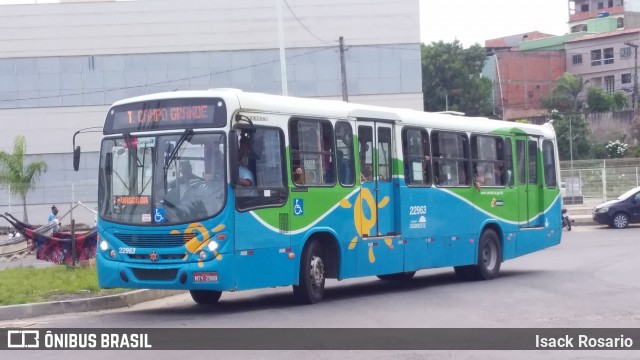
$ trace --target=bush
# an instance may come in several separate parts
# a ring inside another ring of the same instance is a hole
[[[623,158],[629,146],[619,140],[614,140],[616,141],[609,141],[605,146],[608,158]]]

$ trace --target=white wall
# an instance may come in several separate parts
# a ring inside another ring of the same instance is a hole
[[[247,49],[263,49],[278,48],[277,15],[274,0],[244,0],[222,1],[198,0],[147,0],[139,1],[42,4],[1,6],[0,17],[0,57],[23,57],[122,54]],[[337,43],[339,36],[344,36],[347,45],[409,43],[420,43],[418,0],[287,0],[292,10],[309,31],[305,30],[284,4],[282,10],[286,48],[325,46]]]

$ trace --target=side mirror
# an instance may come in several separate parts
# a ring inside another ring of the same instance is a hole
[[[237,130],[231,130],[229,134],[229,154],[230,174],[230,178],[231,184],[236,188],[239,184],[239,177],[238,152],[238,142],[239,134]]]
[[[78,171],[79,169],[80,158],[81,152],[81,148],[80,146],[76,146],[74,149],[73,154],[73,167],[74,171]]]

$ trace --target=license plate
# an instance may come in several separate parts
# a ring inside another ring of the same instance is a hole
[[[218,276],[217,272],[201,272],[199,273],[194,273],[193,276],[193,282],[218,282]]]

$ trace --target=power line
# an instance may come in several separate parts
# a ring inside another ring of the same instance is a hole
[[[318,40],[322,42],[327,45],[336,45],[330,43],[319,37],[310,30],[298,17],[292,9],[286,0],[283,0],[283,1],[291,13],[297,21],[307,32]]]
[[[119,88],[102,89],[93,91],[72,93],[55,95],[25,98],[7,99],[0,99],[0,102],[7,102],[24,101],[46,99],[57,98],[61,98],[69,96],[87,95],[94,94],[111,92],[116,91],[140,88],[150,86],[165,85],[169,85],[176,82],[183,82],[189,80],[207,77],[207,76],[218,75],[231,72],[248,69],[279,62],[281,60],[277,59],[276,60],[266,61],[261,63],[215,72],[210,73],[203,75],[199,75],[176,79],[152,83],[147,83],[143,85],[127,86]],[[288,59],[292,59],[308,55],[322,51],[333,50],[332,48],[321,48],[299,54],[285,57]]]

